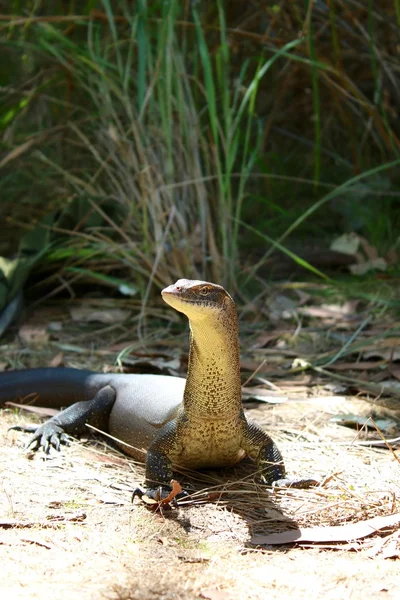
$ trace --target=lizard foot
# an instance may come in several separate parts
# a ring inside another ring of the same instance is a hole
[[[137,488],[133,491],[132,498],[132,502],[137,495],[146,505],[159,507],[161,505],[167,505],[171,503],[175,505],[178,500],[188,496],[189,494],[181,488],[182,487],[174,479],[171,486],[162,485],[154,488],[146,488],[146,490],[142,490],[141,488]]]
[[[42,448],[45,454],[49,454],[50,450],[53,446],[59,452],[61,444],[69,445],[69,437],[60,426],[53,422],[47,420],[47,422],[38,427],[34,426],[13,426],[8,429],[33,433],[33,435],[25,446],[25,450],[31,450],[35,451]]]
[[[317,486],[321,483],[316,480],[311,478],[303,479],[297,479],[299,480],[293,479],[284,478],[276,480],[272,483],[272,488],[289,488],[306,489]]]

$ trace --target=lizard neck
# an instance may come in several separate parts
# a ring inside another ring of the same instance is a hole
[[[238,328],[236,309],[231,310],[220,316],[196,322],[190,321],[190,342],[188,372],[184,398],[184,410],[188,419],[224,419],[240,415],[242,409],[241,402],[240,364],[239,351]]]

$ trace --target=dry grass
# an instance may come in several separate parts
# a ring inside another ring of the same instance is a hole
[[[28,598],[137,600],[210,598],[216,600],[280,598],[308,599],[311,592],[315,598],[361,600],[368,594],[378,599],[399,597],[398,561],[385,559],[385,549],[390,545],[399,556],[398,531],[386,529],[370,537],[350,542],[258,547],[251,544],[252,535],[274,533],[293,528],[341,526],[399,512],[400,478],[398,450],[361,446],[357,442],[371,438],[372,433],[357,432],[330,421],[333,416],[347,414],[390,418],[398,424],[400,412],[351,396],[329,396],[323,381],[306,374],[295,376],[286,369],[295,356],[321,355],[329,349],[321,331],[317,340],[297,337],[297,345],[263,348],[253,349],[258,337],[265,334],[265,327],[246,337],[242,368],[254,374],[251,383],[268,392],[266,380],[271,378],[280,395],[291,399],[278,405],[245,402],[246,413],[266,429],[281,448],[290,477],[316,476],[322,486],[308,490],[285,490],[272,493],[254,482],[254,465],[250,462],[228,470],[178,475],[180,482],[194,493],[190,503],[158,513],[149,512],[139,501],[130,502],[132,488],[143,482],[145,469],[106,445],[104,440],[90,438],[44,460],[40,453],[27,458],[22,449],[25,435],[6,431],[10,425],[31,420],[32,416],[7,409],[0,419],[0,467],[1,479],[0,548],[2,599]],[[4,364],[16,368],[59,363],[100,370],[127,344],[132,334],[126,322],[116,323],[114,328],[71,321],[64,306],[36,310],[19,331],[19,337],[1,346]],[[180,338],[166,339],[167,332],[157,329],[145,350],[137,344],[126,363],[132,369],[169,370],[174,358],[179,372],[185,371],[185,357]],[[64,324],[53,336],[47,329],[49,322]],[[274,334],[282,341],[290,339],[285,335],[275,327]],[[36,341],[29,340],[28,331],[40,333]],[[254,375],[255,363],[262,366]],[[102,305],[104,314],[111,307]]]
[[[131,505],[129,488],[143,482],[144,469],[99,441],[77,444],[48,460],[36,454],[31,461],[21,451],[21,434],[5,432],[9,424],[21,421],[22,416],[6,410],[1,421],[2,439],[1,469],[2,473],[2,523],[14,526],[3,528],[1,550],[6,598],[97,598],[235,598],[289,597],[307,598],[312,588],[329,598],[361,598],[373,586],[376,598],[390,598],[396,587],[396,564],[378,557],[373,563],[368,555],[380,542],[380,535],[353,543],[351,547],[356,553],[347,553],[337,544],[335,554],[318,546],[308,549],[281,547],[258,550],[249,544],[253,533],[268,533],[294,527],[340,525],[398,511],[400,468],[394,452],[338,442],[355,435],[329,422],[331,413],[341,409],[335,399],[312,398],[290,405],[278,405],[271,410],[265,406],[248,412],[269,429],[283,451],[290,474],[300,475],[313,474],[326,481],[321,488],[310,490],[290,490],[272,494],[252,482],[252,464],[228,471],[199,474],[194,478],[184,477],[180,480],[195,490],[193,503],[158,514],[151,513],[138,502]],[[346,410],[364,412],[363,402],[347,400]]]
[[[80,285],[94,281],[116,289],[133,288],[146,306],[153,291],[184,274],[192,278],[209,279],[242,288],[242,272],[250,249],[258,249],[269,278],[271,274],[264,250],[287,250],[279,244],[303,244],[305,235],[329,241],[344,230],[357,229],[383,254],[396,249],[398,222],[395,206],[399,195],[393,160],[398,157],[399,139],[397,112],[399,93],[398,61],[399,5],[387,0],[378,3],[353,1],[294,3],[215,3],[206,9],[188,2],[157,2],[142,12],[133,4],[105,0],[89,15],[52,5],[12,8],[22,14],[0,14],[1,40],[9,83],[2,87],[3,168],[1,216],[8,221],[0,243],[2,255],[15,254],[20,236],[37,223],[34,250],[52,245],[39,262],[38,293],[79,293]]]

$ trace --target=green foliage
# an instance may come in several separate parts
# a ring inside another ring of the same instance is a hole
[[[222,4],[218,5],[220,43],[214,56],[210,52],[197,11],[193,10],[195,35],[184,41],[190,52],[185,57],[177,26],[179,2],[160,3],[160,18],[152,18],[145,2],[138,3],[136,11],[124,14],[123,27],[119,27],[110,2],[103,1],[106,22],[75,23],[76,34],[72,36],[47,20],[30,25],[30,34],[5,45],[23,53],[28,50],[40,65],[50,63],[36,90],[37,94],[47,88],[46,120],[62,123],[62,135],[68,140],[62,153],[54,151],[57,141],[43,136],[28,160],[45,174],[48,184],[65,188],[58,202],[65,214],[79,200],[90,204],[90,209],[102,217],[103,223],[91,228],[85,215],[69,225],[71,229],[83,221],[100,253],[107,253],[133,270],[140,286],[151,276],[160,287],[183,274],[191,277],[210,278],[232,285],[237,257],[238,225],[247,183],[260,147],[260,134],[253,114],[259,83],[276,60],[300,44],[299,40],[292,41],[267,59],[260,57],[253,66],[247,60],[234,84],[229,74],[231,61]],[[14,136],[21,132],[29,118],[15,122]],[[198,48],[200,62],[190,60]],[[67,121],[62,122],[61,107],[67,112]],[[85,244],[83,235],[78,241]],[[60,93],[66,84],[66,93]]]
[[[324,238],[346,230],[358,230],[383,252],[397,245],[399,221],[395,207],[400,194],[396,168],[399,156],[398,125],[396,121],[397,67],[392,57],[399,28],[399,4],[369,2],[362,6],[337,1],[238,6],[220,1],[206,7],[200,3],[101,0],[70,4],[66,15],[64,2],[47,2],[40,10],[14,1],[12,11],[21,17],[2,17],[1,51],[4,57],[0,77],[3,88],[0,118],[3,140],[0,217],[7,218],[9,237],[0,243],[0,254],[17,248],[15,232],[39,224],[45,215],[51,214],[51,242],[40,263],[47,274],[57,267],[67,282],[86,279],[119,289],[125,280],[146,299],[151,285],[161,287],[181,276],[210,279],[234,288],[243,256],[254,245],[264,257],[277,248],[313,274],[318,272],[287,248],[293,236]],[[385,16],[386,9],[395,17],[389,21]]]
[[[0,311],[18,295],[18,293],[23,287],[30,273],[36,264],[42,259],[49,247],[49,232],[48,228],[52,217],[45,217],[39,225],[32,229],[20,239],[17,258],[7,259],[0,256]],[[2,324],[0,321],[0,335],[2,331]],[[43,228],[46,228],[44,232]]]

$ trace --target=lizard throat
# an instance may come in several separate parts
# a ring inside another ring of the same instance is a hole
[[[191,332],[187,381],[184,396],[184,402],[185,412],[188,418],[195,418],[218,419],[232,417],[241,413],[241,390],[239,352],[237,322],[236,318],[227,323],[216,319],[211,322],[190,323]]]

